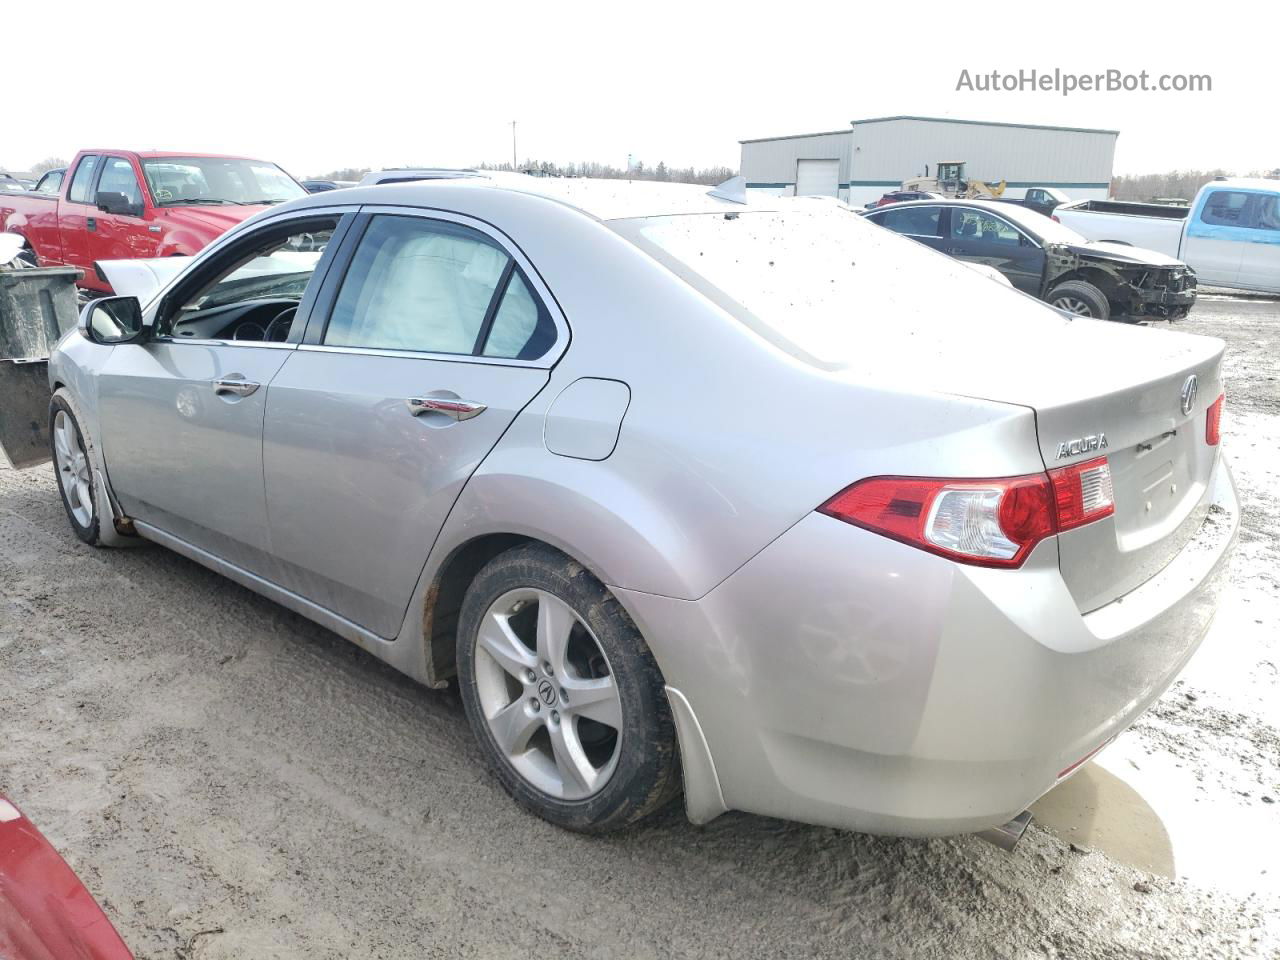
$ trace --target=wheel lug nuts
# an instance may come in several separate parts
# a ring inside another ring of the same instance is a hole
[[[552,724],[559,724],[560,718],[558,711],[552,710],[550,715]]]
[[[543,671],[549,676],[555,675],[552,666],[549,661],[544,661],[542,665]]]
[[[534,698],[530,698],[529,702],[532,709],[535,713],[540,711],[541,707],[540,701],[535,697]]]
[[[529,683],[533,683],[536,679],[536,675],[533,670],[525,670],[525,678]]]

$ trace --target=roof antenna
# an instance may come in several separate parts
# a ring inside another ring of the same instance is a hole
[[[719,184],[707,193],[708,196],[736,203],[747,204],[746,183],[744,176],[735,176]]]

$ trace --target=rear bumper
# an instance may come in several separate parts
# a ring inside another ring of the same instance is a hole
[[[618,591],[648,639],[669,684],[681,692],[705,742],[707,758],[692,775],[715,777],[714,790],[696,783],[692,796],[717,798],[720,807],[870,832],[922,836],[970,832],[1006,821],[1056,784],[1061,773],[1131,724],[1170,684],[1198,646],[1212,619],[1238,527],[1238,502],[1224,459],[1210,487],[1211,513],[1199,533],[1165,569],[1115,603],[1081,616],[1058,571],[1056,543],[1044,542],[1018,572],[961,566],[818,514],[809,515],[699,602]],[[705,806],[690,815],[702,821],[720,811]]]

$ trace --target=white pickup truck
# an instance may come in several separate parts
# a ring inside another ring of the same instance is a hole
[[[1113,201],[1080,201],[1057,207],[1052,218],[1093,240],[1122,242],[1168,254],[1186,263],[1196,272],[1199,283],[1270,293],[1280,293],[1280,180],[1235,178],[1222,178],[1203,185],[1189,208]]]

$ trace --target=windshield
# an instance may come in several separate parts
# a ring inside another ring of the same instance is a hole
[[[305,190],[276,165],[267,162],[237,158],[191,157],[167,157],[142,160],[143,169],[156,204],[160,206],[213,204],[253,205],[279,203],[307,195]]]

